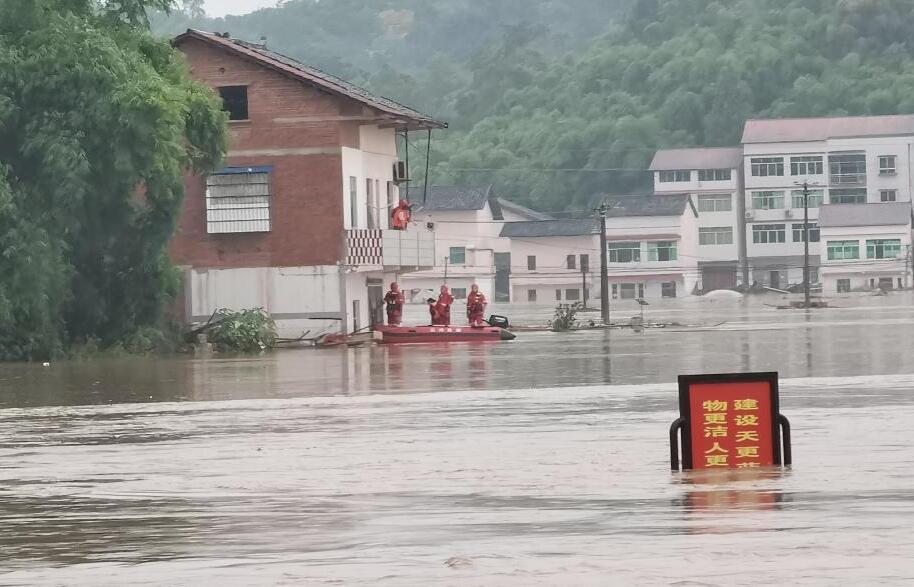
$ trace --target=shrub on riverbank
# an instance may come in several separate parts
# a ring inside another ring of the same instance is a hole
[[[212,318],[210,326],[205,329],[209,341],[213,344],[215,349],[222,352],[233,351],[250,353],[263,351],[275,347],[277,336],[275,323],[268,313],[261,308],[255,308],[238,311],[223,309],[219,310]]]

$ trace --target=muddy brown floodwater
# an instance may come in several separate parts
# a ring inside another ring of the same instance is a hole
[[[841,300],[842,307],[813,312],[775,310],[761,303],[676,300],[648,308],[646,319],[722,325],[696,330],[669,328],[636,332],[526,333],[511,343],[284,351],[256,359],[140,359],[0,366],[0,584],[7,585],[747,585],[901,585],[914,583],[914,341],[914,300],[910,294]],[[711,476],[669,474],[667,429],[677,410],[675,377],[680,373],[780,370],[783,411],[794,423],[794,466],[791,471]],[[639,312],[618,304],[613,311],[623,316]],[[501,309],[519,317],[530,310]]]

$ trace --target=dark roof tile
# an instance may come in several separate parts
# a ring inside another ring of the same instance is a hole
[[[447,128],[446,124],[387,98],[376,96],[361,88],[337,77],[265,48],[264,46],[193,29],[189,29],[174,39],[173,44],[177,45],[186,40],[192,38],[223,48],[306,83],[320,87],[325,90],[357,101],[390,116],[392,124],[398,124],[405,128]]]

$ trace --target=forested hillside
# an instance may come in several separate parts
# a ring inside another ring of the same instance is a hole
[[[594,193],[649,189],[649,176],[643,172],[657,146],[727,145],[739,140],[743,121],[749,116],[796,116],[914,112],[914,11],[910,0],[639,0],[606,7],[609,2],[528,2],[509,0],[388,1],[326,0],[319,2],[291,2],[284,9],[208,24],[248,37],[266,36],[277,49],[352,77],[376,90],[450,120],[452,127],[434,144],[431,181],[435,182],[496,183],[499,193],[528,205],[551,210],[584,208]],[[421,162],[425,145],[415,141],[410,159]],[[389,28],[392,10],[409,26]]]

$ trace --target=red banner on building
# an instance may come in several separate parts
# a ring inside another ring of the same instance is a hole
[[[781,465],[781,443],[778,410],[779,406],[777,373],[772,373],[750,374],[687,376],[679,377],[679,385],[683,454],[682,463],[684,469],[750,469]]]

